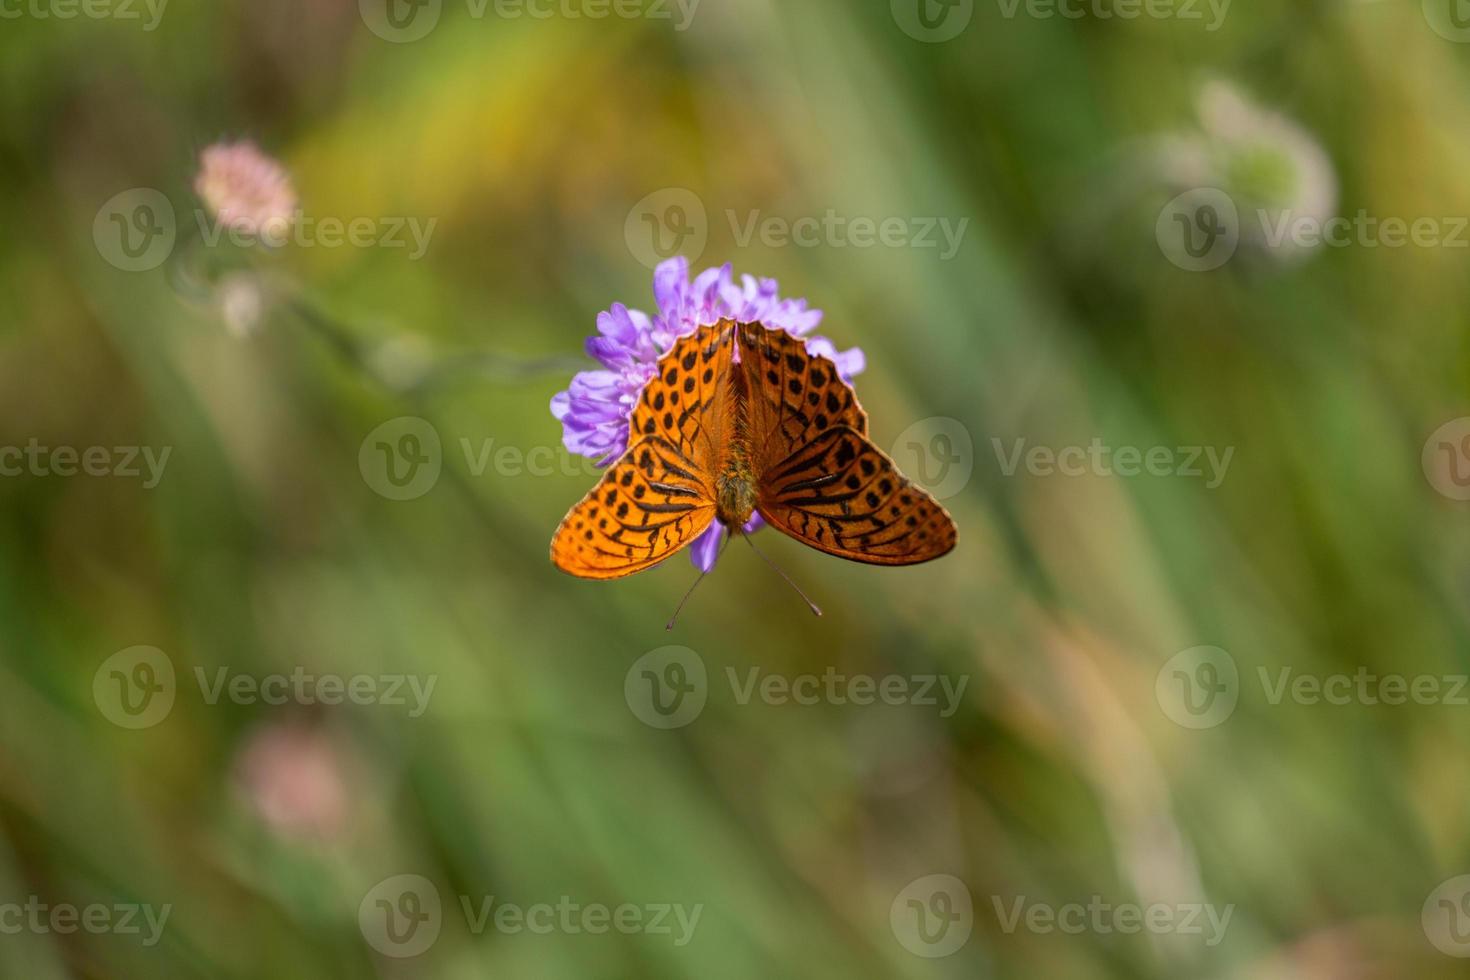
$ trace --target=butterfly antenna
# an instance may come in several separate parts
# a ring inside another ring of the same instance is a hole
[[[744,534],[743,536],[758,556],[778,573],[783,580],[794,589],[797,593],[807,604],[813,613],[820,618],[823,614],[821,610],[779,566],[756,547],[751,534]]]
[[[698,586],[709,573],[709,570],[702,570],[699,575],[681,600],[670,620],[666,625],[666,631],[672,631],[679,615],[687,602]],[[729,539],[728,533],[721,540],[716,559],[717,561]],[[711,563],[710,570],[715,566]]]

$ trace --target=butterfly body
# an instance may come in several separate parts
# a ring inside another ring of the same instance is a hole
[[[752,456],[749,396],[749,386],[746,382],[744,372],[734,372],[729,395],[730,435],[721,469],[716,481],[716,518],[733,531],[738,530],[751,520],[758,503],[757,478],[751,463]]]
[[[742,527],[751,520],[757,505],[757,496],[753,478],[746,473],[733,472],[722,475],[719,479],[717,490],[716,518],[728,528],[737,529]]]
[[[630,418],[629,447],[588,496],[567,514],[552,541],[551,560],[566,572],[588,578],[615,578],[652,566],[693,541],[716,520],[735,533],[757,513],[781,532],[826,553],[870,564],[911,565],[946,554],[955,545],[956,529],[948,514],[927,492],[911,483],[867,437],[867,417],[830,359],[809,354],[800,338],[753,323],[724,320],[678,339],[658,363],[658,374],[645,386]]]

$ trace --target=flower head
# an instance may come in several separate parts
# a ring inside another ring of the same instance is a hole
[[[804,340],[810,354],[831,358],[845,382],[863,370],[866,361],[859,347],[840,352],[828,338],[811,333],[822,320],[822,311],[808,308],[805,299],[782,299],[776,280],[743,276],[737,284],[729,265],[707,269],[690,280],[688,261],[679,256],[661,263],[654,272],[653,292],[659,313],[653,317],[617,303],[597,317],[598,334],[586,340],[586,351],[604,366],[575,375],[568,389],[552,397],[551,412],[564,426],[563,440],[568,450],[595,459],[599,465],[609,465],[627,450],[630,418],[643,387],[655,376],[657,361],[678,338],[728,317],[738,322],[759,322],[769,329],[785,331]],[[690,548],[696,566],[706,571],[714,565],[725,530],[717,521]],[[764,525],[757,514],[745,528],[750,532]]]
[[[336,837],[346,828],[356,795],[353,774],[355,761],[335,732],[302,719],[267,723],[251,732],[235,759],[237,789],[270,829],[282,837],[322,841]]]
[[[281,164],[261,151],[253,142],[217,143],[205,148],[200,155],[200,168],[193,186],[207,207],[226,228],[272,241],[284,241],[285,233],[294,217],[298,201],[290,176]]]
[[[1164,140],[1161,159],[1166,177],[1178,186],[1219,188],[1229,195],[1242,217],[1242,240],[1279,259],[1291,259],[1303,251],[1290,234],[1270,242],[1260,221],[1244,219],[1260,215],[1268,219],[1267,228],[1294,222],[1321,222],[1334,215],[1338,197],[1338,180],[1331,160],[1319,140],[1304,127],[1279,112],[1257,105],[1231,83],[1215,79],[1203,86],[1196,103],[1199,129]]]

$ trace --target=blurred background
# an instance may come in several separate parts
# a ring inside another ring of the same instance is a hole
[[[31,0],[0,9],[0,954],[0,975],[29,978],[910,977],[1459,977],[1470,945],[1470,713],[1465,497],[1470,497],[1469,233],[1470,23],[1453,0],[1212,5],[1200,0],[894,0],[890,3],[652,0],[264,0],[215,3]],[[961,543],[942,561],[903,570],[850,565],[764,531],[759,542],[826,611],[818,620],[746,549],[730,549],[670,634],[663,626],[695,573],[684,555],[618,583],[579,582],[549,565],[549,536],[598,471],[565,449],[547,403],[580,370],[596,314],[618,301],[653,313],[652,265],[674,255],[765,277],[827,312],[820,332],[869,359],[856,383],[877,441],[952,511]],[[227,233],[219,205],[254,173],[286,204],[290,233],[275,245]],[[247,140],[247,177],[198,181],[205,148]]]

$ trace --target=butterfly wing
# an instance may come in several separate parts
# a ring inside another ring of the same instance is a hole
[[[825,553],[864,563],[890,565],[916,564],[942,556],[955,547],[958,529],[944,508],[929,494],[902,475],[892,461],[867,438],[866,419],[850,387],[840,379],[830,359],[808,355],[803,342],[784,333],[748,324],[740,328],[741,361],[748,387],[758,509],[767,522],[788,535]]]
[[[783,532],[823,552],[859,562],[888,565],[914,564],[940,557],[954,548],[958,530],[947,512],[933,497],[901,474],[891,460],[865,436],[848,427],[829,429],[791,454],[761,478],[757,506],[766,521]]]
[[[771,330],[753,322],[738,327],[741,364],[748,393],[749,426],[756,462],[772,456],[776,462],[794,448],[809,442],[827,428],[846,426],[866,436],[868,421],[851,387],[842,381],[834,364],[826,358],[810,356],[804,342],[784,331]]]
[[[559,569],[592,580],[617,578],[654,566],[697,538],[716,517],[714,475],[729,427],[730,407],[728,376],[732,354],[728,325],[716,325],[682,338],[658,362],[659,374],[646,384],[630,419],[630,447],[586,497],[569,511],[551,541],[551,559]]]
[[[607,472],[593,490],[566,515],[551,542],[552,563],[570,574],[593,579],[616,578],[645,569],[663,560],[701,534],[715,517],[713,494],[698,476],[693,464],[664,439],[657,437],[640,440]]]

